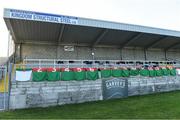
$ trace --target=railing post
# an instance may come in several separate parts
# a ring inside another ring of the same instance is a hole
[[[54,60],[54,69],[55,67],[55,58]]]
[[[40,66],[40,58],[39,60],[39,68]]]
[[[9,109],[10,95],[11,85],[12,76],[13,68],[13,64],[11,63],[9,63],[8,74],[8,78],[9,76],[8,81],[8,92],[7,90],[8,94],[8,102],[6,103],[8,103],[7,107],[8,111]],[[16,68],[16,67],[15,66],[15,68]]]
[[[6,66],[2,67],[4,68],[4,105],[3,106],[5,111],[6,105],[6,84],[7,72],[7,67]]]

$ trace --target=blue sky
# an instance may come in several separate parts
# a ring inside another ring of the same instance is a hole
[[[0,0],[0,57],[3,56],[7,56],[8,40],[8,34],[6,26],[3,19],[3,8],[11,8],[18,9],[35,11],[51,13],[66,15],[82,17],[89,18],[105,20],[126,23],[142,25],[161,28],[176,30],[180,31],[180,0],[28,0],[30,1],[24,0]]]

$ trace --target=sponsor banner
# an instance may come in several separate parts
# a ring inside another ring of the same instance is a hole
[[[73,24],[78,24],[78,18],[76,17],[67,16],[59,15],[50,14],[35,12],[26,11],[18,10],[11,9],[10,8],[9,13],[10,18],[20,19],[29,20],[39,21],[48,22],[58,23]]]
[[[110,79],[103,79],[103,99],[106,99],[119,98],[127,97],[128,95],[128,82],[127,78],[112,78]]]

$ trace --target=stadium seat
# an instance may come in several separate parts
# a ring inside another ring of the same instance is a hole
[[[55,81],[60,80],[60,68],[47,68],[47,80],[50,81]]]
[[[120,68],[114,67],[112,70],[112,76],[115,77],[122,77],[122,70]]]
[[[139,72],[141,76],[149,76],[149,70],[147,69],[142,68],[142,70],[141,68]]]
[[[74,79],[77,80],[85,80],[86,78],[86,73],[85,68],[73,68],[74,74]]]
[[[130,76],[130,72],[129,71],[126,67],[122,67],[122,77],[129,77]]]
[[[101,76],[101,78],[108,78],[112,76],[112,72],[111,68],[100,68]]]
[[[135,76],[139,75],[139,70],[135,67],[131,67],[129,71],[130,76]]]
[[[74,73],[71,68],[61,68],[61,80],[66,81],[74,80],[75,78],[74,77]]]
[[[99,79],[98,70],[97,68],[86,68],[86,76],[87,80],[94,80]]]
[[[47,69],[45,68],[34,68],[32,69],[33,73],[32,71],[33,75],[33,76],[32,80],[35,81],[43,81],[47,80]]]
[[[156,73],[153,67],[151,66],[148,67],[149,73],[150,78],[151,77],[155,77],[156,75]]]

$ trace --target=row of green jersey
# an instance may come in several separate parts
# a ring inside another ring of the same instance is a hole
[[[137,70],[136,69],[132,70],[124,70],[116,69],[112,70],[108,69],[110,70],[101,70],[101,77],[105,78],[113,76],[111,77],[124,77],[135,76],[139,75],[144,76],[156,77],[154,76],[165,76],[170,75],[175,76],[176,74],[176,70],[174,69],[169,70],[169,69],[153,70],[149,70],[145,69]]]
[[[99,70],[94,70],[96,71],[80,71],[82,72],[74,71],[67,71],[59,72],[61,71],[49,72],[43,71],[39,72],[37,71],[33,71],[33,81],[42,81],[46,80],[49,81],[62,80],[66,81],[71,80],[95,80],[99,78],[98,71]],[[166,69],[156,70],[149,70],[145,69],[139,70],[129,70],[113,69],[114,70],[108,69],[103,69],[105,70],[101,70],[100,73],[102,78],[117,77],[125,77],[141,75],[142,76],[148,76],[152,77],[159,76],[166,76],[170,75],[175,76],[176,74],[176,70],[174,69],[170,70]]]
[[[52,81],[61,80],[65,81],[74,80],[86,80],[84,79],[91,80],[95,80],[99,78],[98,73],[98,71],[83,71],[79,72],[69,71],[58,72],[60,71],[56,72],[33,72],[33,76],[32,80],[35,81],[45,81],[43,80]]]

